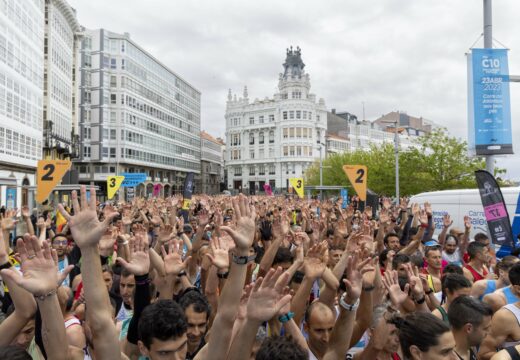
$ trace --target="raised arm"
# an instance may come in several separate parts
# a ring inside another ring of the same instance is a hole
[[[247,198],[242,195],[237,199],[233,199],[233,205],[237,220],[237,228],[233,229],[229,227],[222,227],[221,230],[226,232],[231,236],[235,243],[234,256],[230,269],[227,282],[222,291],[219,301],[219,308],[214,320],[208,345],[208,353],[215,359],[224,359],[228,352],[232,333],[233,325],[239,305],[246,276],[249,251],[254,239],[256,213],[254,208],[247,203]]]
[[[41,248],[37,237],[26,235],[23,240],[19,240],[17,244],[20,253],[23,276],[15,270],[9,269],[2,271],[2,275],[6,278],[11,280],[24,289],[26,297],[31,296],[25,292],[26,291],[30,292],[35,297],[39,307],[42,319],[42,337],[46,353],[49,359],[67,359],[68,342],[64,325],[64,322],[57,295],[57,289],[59,281],[58,274],[58,259],[55,251],[51,249],[48,243],[44,241]],[[74,266],[69,266],[61,277],[62,280]],[[17,307],[19,304],[14,303],[18,311],[24,310]],[[17,291],[22,289],[9,289]]]
[[[438,243],[443,246],[446,239],[446,236],[449,228],[452,224],[453,222],[449,214],[447,214],[443,216],[443,227],[438,237]]]
[[[344,280],[347,290],[341,297],[339,301],[340,313],[333,329],[329,343],[325,354],[322,360],[335,360],[344,359],[350,346],[351,338],[354,326],[357,307],[359,306],[359,299],[362,288],[362,276],[360,271],[362,266],[358,260],[357,253],[349,259],[347,266],[347,279]]]
[[[16,279],[19,274],[16,270],[10,269],[10,265],[8,261],[8,255],[2,235],[0,232],[0,264],[4,270],[2,270],[2,278],[8,289],[15,308],[14,312],[3,321],[0,325],[0,346],[8,346],[26,324],[34,315],[36,311],[36,304],[32,295],[17,284]],[[30,239],[27,234],[24,239]],[[23,244],[22,239],[19,244]]]
[[[102,277],[101,263],[98,248],[98,244],[108,225],[117,213],[113,213],[105,218],[103,222],[99,222],[96,211],[96,192],[93,186],[90,190],[90,202],[87,204],[86,189],[83,185],[80,190],[81,198],[81,207],[76,192],[72,192],[72,201],[74,209],[74,216],[69,215],[60,203],[59,209],[63,216],[68,220],[74,241],[81,250],[82,256],[82,277],[84,293],[84,297],[90,311],[86,310],[86,318],[92,331],[94,349],[97,359],[119,359],[121,356],[119,348],[118,332],[114,323],[108,293]]]

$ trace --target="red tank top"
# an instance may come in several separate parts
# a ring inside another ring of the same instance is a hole
[[[487,275],[488,274],[485,268],[483,268],[483,275],[479,274],[471,265],[467,264],[466,263],[465,267],[472,275],[474,279],[474,282],[485,279],[485,278]]]

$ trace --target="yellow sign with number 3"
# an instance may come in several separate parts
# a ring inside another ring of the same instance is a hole
[[[120,187],[125,178],[124,176],[111,176],[107,177],[107,191],[108,199],[112,199]]]
[[[304,183],[303,178],[291,178],[289,179],[290,183],[300,198],[304,198]]]

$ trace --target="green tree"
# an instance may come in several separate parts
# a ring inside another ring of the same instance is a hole
[[[448,135],[445,129],[437,129],[426,135],[418,138],[416,146],[406,150],[400,149],[399,158],[400,172],[399,170],[400,190],[400,195],[410,195],[428,191],[477,187],[473,171],[485,168],[485,161],[481,158],[468,156],[466,143]],[[349,188],[349,192],[353,191],[347,178],[342,169],[342,165],[365,165],[368,169],[368,188],[379,194],[395,195],[395,160],[394,147],[392,143],[387,143],[379,146],[372,145],[369,151],[358,150],[346,153],[330,155],[323,162],[323,185],[341,185]],[[312,185],[319,185],[319,162],[315,162],[305,173],[306,183]],[[506,173],[504,169],[497,169],[494,175]]]

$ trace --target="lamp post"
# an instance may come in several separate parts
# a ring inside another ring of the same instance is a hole
[[[399,190],[399,145],[398,130],[397,126],[398,122],[396,120],[395,123],[395,133],[394,140],[395,160],[395,175],[396,179],[395,183],[396,195],[396,203],[399,204],[400,195]]]

